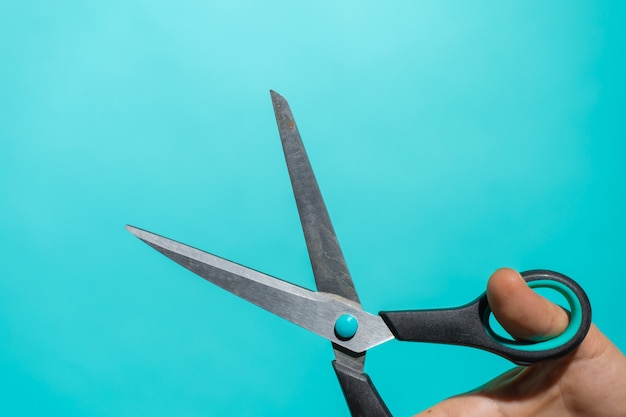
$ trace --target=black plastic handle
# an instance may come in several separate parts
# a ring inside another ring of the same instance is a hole
[[[561,292],[560,288],[568,291],[570,303],[575,303],[576,323],[572,321],[563,342],[554,347],[554,343],[509,341],[494,335],[489,324],[490,309],[486,293],[467,305],[451,309],[380,312],[381,316],[396,338],[402,341],[424,342],[461,345],[482,349],[501,356],[519,365],[528,365],[540,361],[558,358],[567,354],[577,347],[585,337],[591,324],[591,307],[587,296],[581,287],[569,277],[556,272],[544,270],[531,270],[521,274],[529,284],[555,283],[557,291]]]
[[[393,417],[374,386],[370,378],[366,373],[358,372],[335,361],[332,362],[352,417]]]

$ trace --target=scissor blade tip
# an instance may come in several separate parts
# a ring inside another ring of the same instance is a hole
[[[138,238],[145,241],[147,237],[151,235],[151,233],[139,228],[126,224],[126,229],[132,234]]]
[[[274,90],[270,90],[272,101],[275,105],[279,103],[282,104],[282,103],[286,103],[286,99]]]

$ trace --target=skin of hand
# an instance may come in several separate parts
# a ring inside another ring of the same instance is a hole
[[[592,324],[587,336],[577,349],[563,358],[537,363],[531,366],[514,368],[474,391],[448,399],[416,415],[418,417],[626,417],[626,357]],[[500,269],[491,276],[487,288],[488,299],[493,312],[499,322],[510,334],[519,339],[534,340],[560,334],[568,324],[568,317],[565,311],[533,291],[516,271],[509,269]]]

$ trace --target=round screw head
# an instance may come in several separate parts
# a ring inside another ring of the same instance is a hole
[[[337,319],[335,323],[335,333],[338,338],[342,340],[348,340],[354,337],[357,331],[358,327],[358,323],[357,319],[353,316],[349,314],[344,314]]]

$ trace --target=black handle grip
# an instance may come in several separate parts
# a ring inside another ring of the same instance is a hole
[[[531,270],[521,274],[529,284],[536,280],[536,284],[548,281],[560,284],[571,291],[572,301],[578,303],[577,321],[566,341],[556,346],[545,342],[534,343],[514,342],[509,343],[491,333],[489,323],[490,310],[486,293],[467,305],[452,309],[381,312],[381,316],[396,338],[402,341],[427,342],[468,346],[485,350],[501,356],[519,365],[529,365],[539,361],[553,359],[566,355],[580,344],[588,332],[591,322],[591,307],[587,296],[581,287],[571,279],[559,273],[545,270]]]
[[[361,372],[357,372],[352,369],[337,362],[336,360],[332,362],[352,417],[393,417],[375,388],[371,380],[367,374]]]

